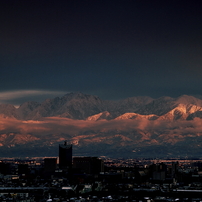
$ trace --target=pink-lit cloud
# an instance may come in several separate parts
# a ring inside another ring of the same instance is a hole
[[[198,118],[190,121],[177,121],[155,120],[151,121],[143,119],[144,120],[109,120],[111,121],[106,120],[96,121],[78,120],[74,120],[66,118],[54,117],[42,118],[41,120],[35,121],[31,120],[27,121],[18,120],[13,118],[6,118],[0,117],[0,134],[15,132],[23,134],[27,134],[31,133],[37,136],[39,135],[56,134],[68,134],[72,136],[76,136],[87,131],[93,131],[94,133],[101,132],[117,131],[117,133],[138,131],[149,132],[155,131],[160,133],[169,134],[202,134],[202,120]]]

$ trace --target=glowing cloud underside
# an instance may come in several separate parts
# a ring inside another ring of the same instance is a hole
[[[60,133],[72,135],[77,135],[86,131],[93,131],[95,134],[101,132],[99,131],[105,132],[114,130],[118,133],[138,131],[149,132],[155,131],[160,133],[169,134],[187,134],[187,135],[191,134],[202,135],[202,128],[201,119],[197,118],[191,121],[181,120],[173,122],[168,121],[164,120],[152,120],[154,121],[146,120],[109,120],[111,121],[104,120],[98,121],[78,120],[74,120],[66,118],[54,117],[43,118],[38,121],[32,121],[34,120],[26,121],[19,120],[12,118],[6,118],[0,117],[0,134],[14,132],[22,134],[27,134],[31,133],[37,136],[43,136],[47,134],[60,134]]]

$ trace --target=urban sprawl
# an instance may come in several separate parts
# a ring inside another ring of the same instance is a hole
[[[105,157],[82,157],[72,156],[72,145],[65,143],[59,145],[59,156],[55,157],[14,159],[12,158],[3,158],[0,162],[0,201],[33,202],[60,201],[60,202],[73,201],[81,202],[82,201],[102,202],[109,201],[119,201],[150,202],[155,201],[162,202],[181,201],[202,202],[202,160],[198,159],[193,160],[183,159],[169,159],[165,160],[149,159],[112,159]]]

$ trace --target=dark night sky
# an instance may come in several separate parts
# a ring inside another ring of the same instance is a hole
[[[152,0],[148,1],[140,0],[84,0],[80,1],[74,0],[46,0],[8,0],[0,0],[0,102],[12,103],[17,105],[25,101],[32,100],[41,101],[47,97],[61,96],[69,92],[79,91],[84,93],[96,95],[103,99],[120,99],[135,96],[150,96],[154,98],[162,96],[168,96],[175,97],[183,94],[194,95],[202,95],[202,11],[202,1],[196,0],[184,1],[172,0]]]

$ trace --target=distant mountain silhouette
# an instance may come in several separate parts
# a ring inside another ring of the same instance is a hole
[[[9,104],[0,104],[0,119],[1,123],[0,130],[0,142],[1,156],[9,156],[14,154],[18,156],[24,155],[22,151],[24,148],[28,151],[25,155],[34,156],[38,156],[57,155],[57,145],[67,139],[74,145],[74,151],[75,155],[102,155],[114,157],[173,157],[182,156],[199,157],[202,153],[201,149],[202,143],[202,100],[193,96],[183,95],[176,98],[166,97],[162,97],[155,99],[146,96],[132,97],[117,101],[103,100],[96,96],[79,93],[69,93],[61,97],[57,97],[53,99],[48,99],[41,103],[35,102],[25,102],[17,109],[13,106]]]

